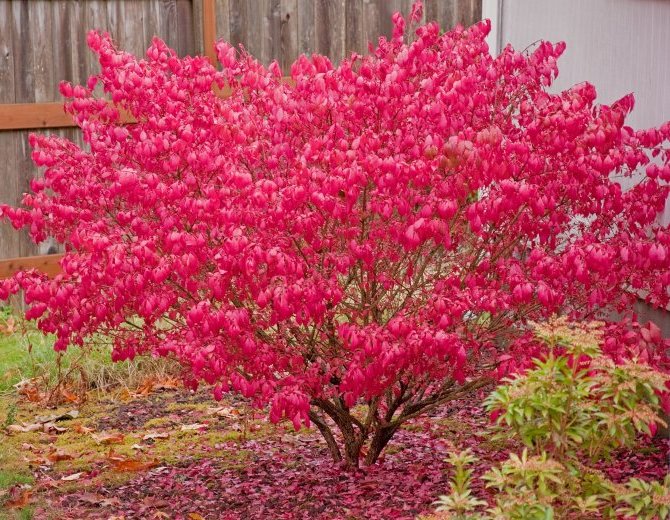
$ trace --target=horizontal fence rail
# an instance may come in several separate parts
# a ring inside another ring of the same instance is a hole
[[[36,103],[0,104],[0,131],[53,128],[59,128],[78,127],[71,114],[65,112],[63,103],[59,102],[50,103]],[[228,87],[220,88],[215,85],[212,90],[221,98],[228,98],[232,93],[232,89]],[[121,109],[121,122],[127,124],[136,122],[133,116]],[[282,82],[290,86],[294,86],[294,80],[288,76],[282,78]]]
[[[63,103],[59,102],[50,102],[48,103],[32,103],[0,104],[0,130],[12,130],[73,127],[76,126],[71,115],[65,112]]]
[[[52,254],[48,255],[43,255],[0,260],[0,279],[4,279],[9,278],[18,272],[34,269],[46,274],[50,277],[53,277],[62,271],[60,263],[65,254]]]

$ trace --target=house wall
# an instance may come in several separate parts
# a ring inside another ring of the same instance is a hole
[[[567,47],[558,64],[559,75],[551,90],[560,91],[585,80],[596,86],[599,102],[608,104],[631,92],[635,94],[635,107],[628,120],[633,128],[657,126],[670,119],[670,0],[483,0],[483,17],[492,19],[492,29],[488,44],[495,55],[508,43],[521,51],[540,39],[566,42]],[[670,337],[670,311],[652,309],[640,301],[635,309],[642,323],[652,320],[661,327],[665,337]],[[659,220],[664,224],[670,223],[670,198]]]

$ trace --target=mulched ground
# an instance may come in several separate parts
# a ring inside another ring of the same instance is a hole
[[[187,452],[178,464],[161,466],[137,474],[132,480],[116,487],[104,487],[84,493],[53,490],[48,498],[51,512],[58,511],[59,519],[150,519],[199,520],[268,519],[287,520],[310,519],[408,519],[431,512],[433,501],[447,490],[448,468],[444,461],[449,449],[471,447],[480,459],[475,472],[479,473],[505,456],[499,445],[486,441],[482,435],[489,420],[480,408],[462,400],[433,416],[413,423],[409,428],[398,433],[388,452],[377,465],[354,472],[346,472],[332,464],[321,440],[314,432],[296,434],[284,433],[241,441],[230,441],[216,447],[237,455],[237,464],[220,457],[189,457]],[[603,469],[618,481],[629,477],[662,478],[668,469],[670,442],[658,439],[643,452],[620,451]],[[185,404],[207,400],[206,394],[160,393],[120,407],[116,416],[101,421],[100,428],[121,428],[129,424],[139,426],[151,418],[165,416],[168,403],[181,402]],[[48,511],[37,509],[35,519],[47,518]]]
[[[160,391],[143,398],[135,399],[129,402],[116,406],[116,412],[109,416],[100,418],[96,423],[96,429],[103,430],[133,431],[143,427],[150,420],[156,418],[163,417],[169,413],[167,409],[169,405],[173,405],[174,412],[189,412],[188,407],[184,410],[179,409],[179,405],[189,405],[212,402],[211,393],[203,389],[197,392],[177,391]],[[237,400],[231,397],[229,401],[233,404],[237,404]],[[112,404],[104,402],[100,404]]]

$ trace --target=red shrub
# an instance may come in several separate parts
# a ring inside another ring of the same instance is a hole
[[[624,124],[634,102],[630,95],[609,106],[597,105],[595,87],[585,82],[558,94],[548,93],[564,44],[541,43],[529,56],[508,47],[494,59],[485,43],[488,21],[441,35],[436,23],[418,27],[413,43],[404,43],[404,21],[396,14],[394,36],[368,56],[354,56],[335,68],[325,56],[300,57],[291,69],[294,86],[283,85],[277,64],[267,68],[225,43],[216,44],[223,71],[218,71],[203,58],[179,58],[157,38],[143,60],[118,50],[107,35],[91,32],[88,45],[98,54],[102,71],[84,86],[61,85],[67,106],[84,132],[87,150],[56,136],[31,135],[35,163],[46,168],[44,180],[34,181],[21,209],[1,208],[16,228],[27,227],[36,242],[52,236],[67,246],[62,273],[51,281],[36,273],[22,273],[4,284],[4,297],[22,287],[32,317],[43,331],[57,334],[57,350],[101,335],[114,343],[114,359],[128,359],[139,353],[176,356],[187,367],[189,380],[213,384],[216,397],[232,389],[271,407],[272,420],[289,417],[297,424],[316,422],[336,459],[340,453],[323,414],[329,416],[344,434],[346,461],[355,466],[368,440],[367,462],[372,463],[402,422],[483,383],[497,356],[502,355],[501,371],[519,366],[536,351],[526,333],[525,322],[561,312],[576,320],[631,305],[634,291],[643,291],[652,305],[667,305],[670,280],[670,232],[654,223],[667,198],[670,163],[664,143],[670,134],[670,124],[637,132]],[[100,83],[115,104],[132,114],[137,123],[121,125],[119,112],[91,90]],[[623,192],[616,179],[645,171],[633,189]],[[212,89],[231,84],[234,95],[223,100]],[[364,417],[351,414],[356,402],[368,404]]]

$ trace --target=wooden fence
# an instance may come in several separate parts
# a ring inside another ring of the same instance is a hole
[[[391,33],[391,16],[394,11],[409,12],[413,0],[0,0],[0,160],[0,203],[18,205],[32,178],[41,175],[30,159],[28,134],[36,129],[46,129],[83,145],[79,131],[62,108],[58,87],[60,79],[82,84],[97,68],[94,55],[88,51],[85,42],[87,30],[92,27],[108,31],[123,49],[142,56],[154,35],[159,36],[180,55],[205,54],[214,60],[213,43],[218,37],[243,46],[265,64],[277,59],[285,72],[299,54],[317,52],[328,56],[336,63],[352,52],[366,53],[368,42]],[[25,232],[17,232],[4,222],[0,222],[0,257],[9,260],[0,260],[0,279],[9,276],[18,270],[34,267],[54,275],[62,255],[39,256],[49,252],[61,252],[61,246],[50,241],[37,245],[32,243]],[[481,0],[425,0],[425,19],[438,21],[444,29],[458,24],[469,25],[481,19]]]

